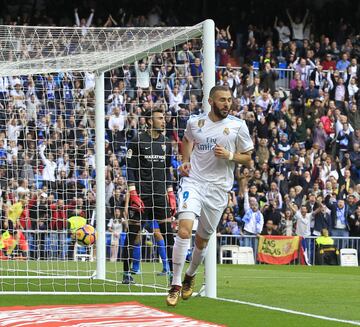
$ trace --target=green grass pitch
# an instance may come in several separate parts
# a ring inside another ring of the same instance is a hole
[[[355,267],[297,266],[281,266],[259,265],[253,266],[231,265],[218,265],[218,297],[272,306],[340,319],[356,321],[360,322],[360,268]],[[164,310],[191,317],[229,326],[317,326],[347,326],[345,323],[328,321],[234,303],[200,297],[194,297],[187,301],[181,301],[176,308],[168,308],[165,303],[164,296],[124,296],[116,295],[112,296],[90,295],[2,295],[0,297],[0,306],[60,304],[100,303],[135,301]],[[113,281],[105,283],[95,280],[85,280],[39,279],[0,279],[0,290],[38,290],[49,291],[53,290],[84,291],[98,291],[129,292],[129,287],[121,285],[121,275],[115,268],[121,269],[121,263],[107,263],[107,278]],[[71,270],[90,271],[95,267],[95,263],[81,262],[46,262],[20,263],[0,262],[0,271],[2,275],[12,269],[22,275],[21,269],[26,266],[36,276],[38,269],[43,270],[45,263],[47,268],[59,273],[63,270]],[[143,264],[143,274],[134,276],[137,282],[145,284],[155,284],[162,288],[157,291],[164,292],[166,285],[166,278],[153,275],[152,270],[161,270],[161,264]],[[131,291],[135,292],[152,290],[146,287],[131,286]],[[201,287],[201,279],[199,274],[197,288]]]

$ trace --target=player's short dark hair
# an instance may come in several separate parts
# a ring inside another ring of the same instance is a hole
[[[143,116],[145,117],[146,123],[148,126],[149,124],[149,120],[153,117],[154,113],[158,112],[159,113],[163,113],[163,114],[165,113],[164,110],[158,107],[156,108],[146,110]]]
[[[231,92],[229,87],[224,85],[217,85],[213,87],[212,87],[210,91],[209,96],[210,98],[214,98],[213,97],[216,92],[223,91],[227,91]]]

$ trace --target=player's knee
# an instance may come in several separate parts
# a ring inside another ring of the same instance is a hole
[[[207,239],[204,239],[198,235],[196,235],[195,240],[195,244],[198,249],[201,250],[205,249],[207,247],[208,241]]]
[[[191,237],[191,230],[189,230],[186,228],[179,228],[178,233],[177,233],[180,238],[185,239],[190,239]]]

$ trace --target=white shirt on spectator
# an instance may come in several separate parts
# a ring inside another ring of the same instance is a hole
[[[276,29],[277,30],[279,34],[279,38],[283,43],[287,43],[291,41],[290,40],[289,36],[291,33],[290,34],[290,29],[286,26],[285,25],[281,27],[279,26],[277,26]]]
[[[295,214],[294,218],[296,219],[296,235],[306,237],[311,235],[310,225],[311,227],[311,219],[312,215],[311,213],[307,213],[304,217],[301,213],[299,209]]]
[[[7,160],[9,164],[12,164],[13,162],[13,156],[16,156],[17,158],[18,152],[18,147],[16,146],[14,147],[9,147],[8,151],[7,152]]]
[[[167,85],[167,87],[169,94],[169,106],[170,108],[174,108],[177,110],[179,110],[179,104],[183,104],[184,103],[183,98],[183,92],[179,91],[177,95],[174,94],[169,85]]]
[[[303,40],[304,38],[304,26],[303,22],[297,24],[294,22],[292,22],[291,25],[293,32],[293,39],[296,40]]]
[[[88,33],[87,32],[88,27],[90,27],[94,16],[94,15],[93,11],[89,16],[87,21],[85,25],[81,25],[79,17],[77,11],[75,13],[75,19],[76,25],[82,29],[82,36],[84,36]]]
[[[262,214],[260,210],[255,211],[257,212],[252,212],[251,215],[251,219],[247,222],[245,223],[244,228],[245,231],[252,234],[260,234],[263,228],[264,222],[263,214]],[[244,192],[244,206],[245,214],[250,209],[249,198],[248,192]],[[257,220],[257,215],[260,219]]]
[[[15,126],[11,124],[8,124],[7,127],[7,138],[9,141],[13,141],[17,142],[19,134],[19,131],[24,127],[21,125],[17,125]]]
[[[57,164],[57,168],[58,176],[60,176],[60,172],[63,171],[67,172],[66,173],[66,176],[68,176],[70,171],[70,166],[69,161],[65,162],[63,157],[59,157],[61,158],[58,158],[56,164]]]
[[[140,70],[139,66],[138,61],[135,61],[136,82],[136,87],[142,88],[146,88],[145,89],[150,87],[150,77],[152,62],[152,60],[150,60],[147,66],[144,71]]]
[[[39,150],[40,156],[44,165],[43,172],[42,170],[43,179],[44,181],[48,181],[55,182],[55,174],[57,166],[57,164],[53,161],[51,161],[45,157],[44,153],[45,149],[45,145],[41,145]]]
[[[337,87],[336,85],[335,94],[335,100],[338,101],[344,101],[345,97],[345,85],[338,85]]]
[[[84,87],[85,90],[88,91],[95,88],[95,74],[91,72],[85,72]]]
[[[125,127],[126,114],[125,111],[121,111],[119,115],[118,116],[112,115],[110,116],[108,124],[109,129],[113,131],[113,130],[117,129],[116,130],[122,131]]]
[[[22,90],[18,91],[14,89],[10,91],[10,96],[13,97],[14,101],[14,104],[15,108],[26,108],[25,101],[25,95],[23,91]]]
[[[124,103],[124,96],[121,94],[113,93],[111,94],[110,94],[107,100],[108,100],[109,104],[108,110],[108,114],[111,114],[112,109],[115,107],[122,107],[122,106]]]
[[[9,94],[8,89],[10,84],[9,81],[8,77],[0,77],[0,92],[5,93],[8,95]]]
[[[121,234],[123,230],[123,219],[117,219],[111,218],[107,226],[107,227],[111,228],[113,232]]]

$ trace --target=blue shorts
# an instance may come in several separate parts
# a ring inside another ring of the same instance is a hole
[[[159,224],[157,220],[144,220],[143,222],[142,220],[141,227],[146,229],[149,232],[153,232],[154,229],[159,229]]]

